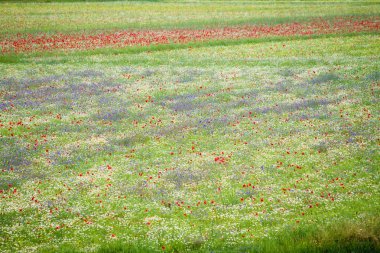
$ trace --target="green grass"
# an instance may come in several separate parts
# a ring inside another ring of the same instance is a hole
[[[201,28],[208,27],[250,24],[272,24],[288,22],[299,22],[321,17],[329,19],[338,16],[378,16],[380,12],[380,6],[378,2],[284,2],[246,1],[220,2],[216,4],[212,1],[186,2],[137,2],[122,1],[118,2],[81,2],[67,3],[63,2],[45,3],[2,3],[0,10],[0,32],[3,37],[11,34],[22,33],[89,32],[111,31],[123,29],[156,29],[179,28]]]

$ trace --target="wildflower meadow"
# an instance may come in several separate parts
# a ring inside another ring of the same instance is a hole
[[[55,1],[8,1],[0,0],[0,252],[305,252],[380,252],[380,157],[379,153],[380,139],[380,2],[376,1]]]

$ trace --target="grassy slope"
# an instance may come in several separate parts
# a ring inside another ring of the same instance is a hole
[[[159,2],[86,2],[64,3],[9,3],[0,5],[0,33],[4,36],[17,33],[58,32],[88,32],[108,30],[127,29],[187,28],[198,28],[208,26],[219,26],[249,24],[269,24],[293,21],[300,21],[320,17],[331,18],[335,16],[380,15],[380,5],[375,2],[281,2],[274,3],[262,2],[221,2],[216,3],[205,1],[207,2],[183,3]]]

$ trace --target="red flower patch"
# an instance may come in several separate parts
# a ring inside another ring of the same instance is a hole
[[[216,157],[215,156],[214,161],[220,164],[222,164],[226,163],[226,158],[219,156],[221,157]]]
[[[198,30],[186,29],[145,31],[121,31],[109,34],[105,33],[91,34],[62,34],[60,33],[52,35],[42,34],[37,35],[29,34],[19,34],[0,41],[1,53],[9,53],[13,52],[18,53],[40,51],[65,50],[90,50],[107,47],[118,48],[132,46],[144,46],[173,43],[176,44],[182,44],[192,42],[203,42],[212,40],[235,39],[258,38],[273,36],[301,36],[319,34],[327,34],[347,32],[378,31],[380,28],[380,23],[377,17],[371,19],[337,18],[331,22],[321,19],[317,19],[312,22],[279,24],[270,26],[264,25],[249,25],[237,27],[229,27]]]

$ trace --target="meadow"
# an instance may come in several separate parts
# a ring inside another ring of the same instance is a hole
[[[159,1],[155,2],[121,1],[91,2],[75,1],[0,1],[0,252],[380,252],[380,177],[379,134],[380,106],[380,3],[375,1],[277,1]]]

